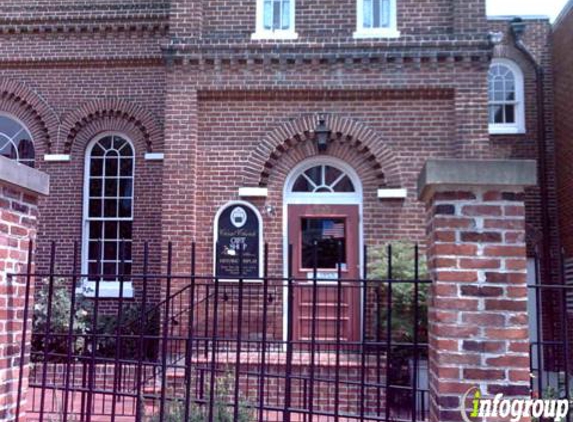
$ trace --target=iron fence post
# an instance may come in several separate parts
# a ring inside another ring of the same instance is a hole
[[[167,372],[167,357],[168,347],[167,343],[168,339],[169,321],[169,316],[170,306],[169,300],[165,300],[165,305],[163,325],[161,363],[161,376],[160,409],[159,422],[164,422],[165,418],[166,406]],[[172,244],[170,241],[168,245],[167,272],[166,283],[166,298],[169,298],[171,293],[172,259]]]

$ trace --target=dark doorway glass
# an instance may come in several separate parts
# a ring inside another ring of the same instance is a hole
[[[302,236],[301,259],[302,267],[309,269],[315,266],[314,250],[316,241],[316,267],[319,269],[328,269],[337,270],[339,261],[341,262],[343,270],[346,266],[346,223],[344,218],[316,217],[311,217],[307,218],[302,218],[301,224]]]

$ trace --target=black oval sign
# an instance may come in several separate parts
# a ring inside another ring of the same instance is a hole
[[[255,278],[260,277],[260,260],[261,226],[259,217],[251,207],[237,203],[226,206],[220,214],[216,223],[216,251],[215,270],[217,278],[224,279]]]

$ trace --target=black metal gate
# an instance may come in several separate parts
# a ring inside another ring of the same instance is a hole
[[[379,421],[400,420],[423,421],[428,417],[427,363],[428,354],[426,295],[430,281],[421,279],[417,246],[409,251],[409,279],[400,279],[404,270],[396,267],[391,249],[372,251],[374,258],[368,261],[368,249],[364,251],[366,265],[361,279],[342,281],[340,264],[336,279],[322,280],[315,264],[312,279],[295,280],[290,269],[287,277],[268,275],[268,246],[264,250],[264,273],[261,277],[222,281],[213,276],[196,273],[196,245],[192,245],[191,265],[187,274],[172,273],[172,246],[168,245],[165,275],[148,272],[149,249],[146,243],[142,250],[142,273],[126,276],[123,271],[113,277],[120,282],[119,298],[104,301],[97,282],[94,291],[81,290],[85,280],[93,280],[110,274],[82,274],[79,270],[79,248],[75,245],[72,272],[56,272],[56,245],[52,244],[50,270],[43,272],[14,275],[26,279],[27,299],[24,343],[31,337],[31,347],[22,348],[22,363],[30,365],[28,399],[25,411],[31,421],[85,422],[114,421],[156,422],[186,421],[272,421],[349,419]],[[361,298],[361,334],[357,341],[347,340],[342,332],[347,311],[339,299],[349,288],[358,291]],[[305,322],[310,333],[324,332],[320,337],[292,338],[294,289],[306,289],[311,318]],[[333,298],[329,321],[316,318],[317,298],[326,293]],[[126,278],[133,284],[134,298],[123,297]],[[163,300],[154,303],[152,292],[161,286]],[[29,302],[34,293],[33,317]]]
[[[560,283],[554,284],[543,282],[539,257],[535,258],[528,285],[528,290],[531,344],[530,345],[531,389],[533,397],[548,399],[568,399],[573,407],[573,278],[566,265],[567,261],[562,255],[561,260]],[[573,421],[573,412],[570,411],[566,418],[567,421]]]

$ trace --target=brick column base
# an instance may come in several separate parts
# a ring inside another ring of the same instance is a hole
[[[535,163],[529,162],[436,161],[428,163],[420,178],[420,193],[427,205],[428,263],[433,282],[429,313],[430,420],[434,422],[461,421],[462,396],[471,389],[479,388],[483,397],[492,397],[501,392],[507,397],[529,396],[529,342],[527,304],[525,222],[523,187],[535,182]],[[475,396],[472,390],[470,400]]]
[[[24,356],[24,363],[21,362],[24,321],[24,307],[26,295],[26,277],[13,277],[8,275],[26,273],[27,268],[30,240],[35,238],[36,232],[38,211],[37,207],[38,197],[47,194],[49,180],[47,175],[0,156],[0,310],[0,382],[0,421],[16,421],[18,412],[18,397],[21,397],[18,421],[25,421],[25,405],[29,371],[26,364],[29,360],[29,348],[32,312],[29,313],[26,340],[26,352]],[[30,301],[28,309],[33,310],[33,301]],[[20,372],[23,368],[23,372],[20,386]]]

